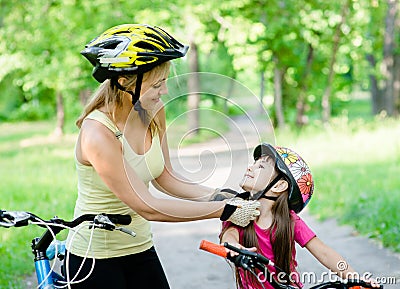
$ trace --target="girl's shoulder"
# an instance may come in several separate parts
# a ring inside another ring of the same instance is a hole
[[[290,212],[290,213],[292,220],[295,221],[302,220],[302,218],[296,214],[292,209]]]
[[[297,227],[304,228],[304,227],[308,228],[308,226],[304,220],[293,211],[291,211],[291,217],[294,223],[294,226]]]
[[[315,232],[306,224],[304,220],[293,211],[291,211],[291,215],[294,223],[294,238],[297,243],[302,247],[304,247],[310,240],[316,236]]]

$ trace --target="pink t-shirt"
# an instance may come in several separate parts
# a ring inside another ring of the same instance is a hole
[[[297,214],[293,211],[291,211],[291,215],[294,222],[294,238],[296,243],[303,247],[312,239],[316,236],[316,235]],[[270,235],[270,229],[264,229],[259,227],[255,221],[254,226],[258,240],[260,251],[259,253],[263,255],[272,261],[275,262]],[[297,265],[296,256],[296,250],[293,245],[293,252],[292,254],[294,262],[291,264],[291,268],[292,272],[290,277],[297,281],[302,287],[302,285],[299,281],[298,274],[296,270]],[[257,281],[253,284],[247,284],[246,279],[244,275],[244,271],[240,269],[240,273],[243,285],[243,289],[258,289],[263,287]],[[243,238],[244,229],[241,227],[233,225],[229,222],[224,222],[222,227],[232,226],[238,230],[239,233],[240,243]],[[270,283],[266,281],[264,284],[265,288],[274,289]],[[265,275],[260,275],[260,280],[266,280]],[[269,267],[270,271],[274,273],[274,268]],[[250,276],[250,273],[247,273],[247,276]]]

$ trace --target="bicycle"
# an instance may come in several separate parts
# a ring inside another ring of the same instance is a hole
[[[287,276],[287,275],[269,259],[262,255],[251,251],[240,249],[225,242],[223,245],[213,243],[206,240],[201,240],[200,249],[222,257],[232,262],[235,266],[248,271],[258,280],[263,288],[265,288],[264,284],[260,280],[256,272],[256,269],[263,273],[268,278],[263,280],[269,280],[272,286],[277,289],[299,289],[300,287],[279,282],[275,278],[271,278],[271,271],[267,267],[273,267],[277,272],[281,272]],[[345,280],[341,280],[324,282],[311,287],[310,289],[348,289],[373,288],[370,284],[362,280],[350,279]],[[238,253],[238,256],[231,256],[226,249],[228,249]],[[379,289],[383,289],[383,285],[380,285]]]
[[[70,284],[80,281],[74,281],[75,277],[70,280],[61,274],[57,273],[54,268],[55,262],[50,267],[50,261],[53,257],[57,257],[61,262],[64,258],[65,244],[57,245],[52,241],[56,239],[56,235],[65,229],[73,229],[79,226],[89,225],[91,229],[103,229],[111,231],[117,230],[135,237],[135,233],[125,228],[117,226],[116,224],[123,225],[129,225],[131,221],[131,216],[127,215],[107,214],[86,214],[78,217],[72,221],[68,221],[55,217],[49,220],[45,220],[29,212],[21,211],[8,211],[0,210],[0,227],[10,228],[11,227],[20,227],[27,226],[31,224],[46,228],[46,231],[39,237],[35,237],[32,241],[31,246],[34,257],[34,261],[36,276],[38,284],[37,288],[41,289],[70,288]],[[94,268],[94,259],[92,265]]]

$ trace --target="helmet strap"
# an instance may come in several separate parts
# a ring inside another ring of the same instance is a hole
[[[260,191],[256,194],[253,197],[254,200],[257,200],[263,197],[264,197],[265,193],[269,191],[282,177],[282,175],[280,172],[268,185],[264,190]]]
[[[276,196],[269,196],[263,195],[259,198],[264,198],[270,200],[275,201],[279,198]]]
[[[110,82],[112,87],[116,87],[120,90],[122,91],[126,91],[126,89],[118,82],[118,78],[116,77],[114,77],[110,79]]]
[[[111,78],[111,85],[116,87],[120,90],[129,93],[132,97],[132,105],[134,105],[138,102],[140,95],[143,78],[143,74],[142,73],[138,73],[140,74],[137,74],[137,78],[136,83],[135,92],[128,90],[124,87],[118,82],[118,78],[116,77]],[[135,110],[137,110],[136,108],[135,106]]]
[[[148,120],[148,115],[147,111],[143,108],[139,99],[142,84],[143,78],[143,73],[138,73],[137,76],[135,91],[135,92],[128,90],[124,87],[118,82],[118,78],[116,77],[111,78],[111,85],[116,87],[120,90],[129,93],[132,97],[132,103],[135,111],[137,111],[142,122],[146,125],[148,125],[149,121]]]
[[[128,92],[132,95],[132,103],[135,107],[136,102],[139,100],[141,89],[143,78],[143,73],[139,73],[138,75],[137,73],[137,78],[136,83],[135,90],[134,94],[132,91]]]

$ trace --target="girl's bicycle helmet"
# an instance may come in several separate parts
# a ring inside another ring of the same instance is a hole
[[[275,166],[279,174],[267,187],[265,190],[258,193],[254,198],[258,199],[274,185],[280,178],[284,177],[289,182],[289,188],[288,201],[290,209],[298,213],[307,205],[314,191],[314,184],[311,172],[308,166],[299,154],[288,148],[280,147],[274,147],[271,145],[266,143],[262,143],[255,148],[253,154],[254,160],[256,160],[263,156],[272,156],[275,160]]]
[[[150,70],[160,64],[167,61],[185,56],[188,46],[182,44],[165,31],[159,27],[142,24],[124,24],[110,28],[87,44],[81,54],[88,59],[94,67],[92,74],[95,79],[100,83],[104,81],[121,75],[132,74],[142,74]]]

